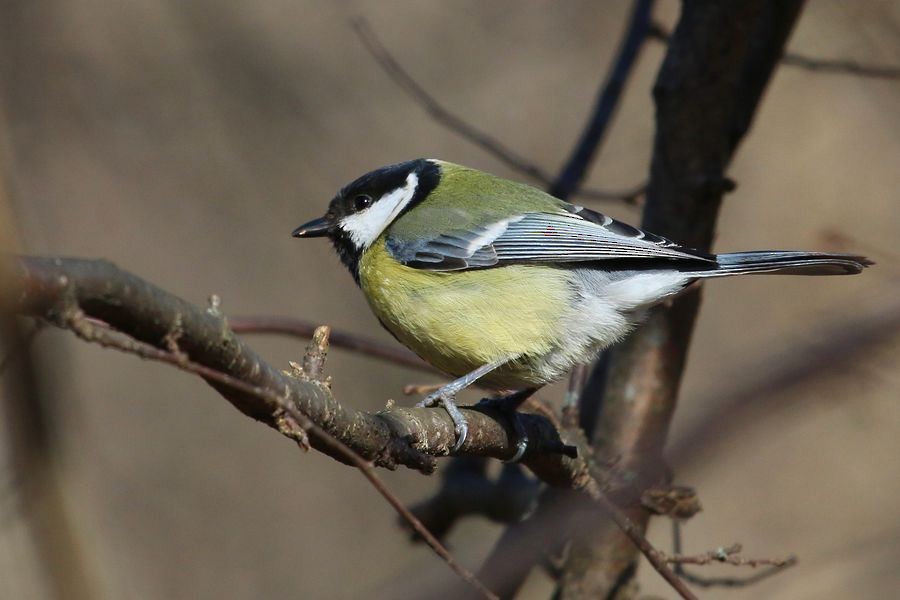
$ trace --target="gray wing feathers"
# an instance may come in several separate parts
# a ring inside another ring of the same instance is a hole
[[[660,237],[642,231],[595,212],[573,207],[578,212],[564,213],[529,213],[523,216],[464,231],[445,232],[431,239],[404,242],[388,237],[387,247],[398,261],[415,268],[445,271],[488,267],[503,263],[568,263],[615,259],[686,259],[713,263],[711,257],[690,251]]]
[[[610,225],[620,226],[614,229],[606,225],[584,219],[574,214],[533,213],[516,222],[509,224],[506,231],[492,243],[500,260],[510,260],[544,262],[575,262],[621,258],[647,258],[696,259],[701,258],[662,238],[651,236],[642,231],[625,225],[606,217]],[[626,226],[632,235],[620,233]]]
[[[489,241],[495,237],[489,228],[478,227],[468,231],[458,231],[441,234],[431,239],[417,240],[413,242],[402,242],[396,238],[388,237],[386,244],[388,249],[398,261],[415,268],[446,271],[488,267],[498,264],[498,256]]]

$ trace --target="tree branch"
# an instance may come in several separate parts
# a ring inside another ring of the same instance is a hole
[[[664,554],[652,546],[643,533],[644,528],[632,521],[622,509],[609,499],[594,478],[585,483],[584,489],[588,494],[617,525],[620,533],[627,537],[634,545],[647,559],[653,567],[672,587],[684,600],[697,600],[696,596],[691,592],[677,574],[669,568]]]
[[[784,559],[746,559],[738,555],[742,548],[740,544],[735,544],[728,548],[722,548],[699,555],[689,556],[680,555],[681,549],[681,528],[678,520],[672,520],[674,556],[666,556],[666,562],[674,565],[673,569],[677,575],[690,583],[704,588],[713,587],[746,587],[780,573],[798,563],[797,557],[792,556]],[[747,565],[755,568],[760,565],[771,565],[769,569],[764,569],[752,576],[740,578],[736,577],[704,577],[684,570],[684,564],[708,564],[712,562],[720,562],[740,566]]]
[[[900,67],[881,65],[866,64],[847,59],[826,59],[808,56],[798,53],[791,52],[785,54],[782,60],[782,64],[789,66],[817,72],[845,74],[866,78],[893,80],[900,80]]]
[[[446,108],[416,81],[394,57],[372,30],[367,21],[360,16],[351,20],[351,26],[365,47],[379,65],[393,81],[439,123],[487,152],[511,168],[547,187],[554,185],[555,180],[552,175],[510,148],[497,139],[472,125]],[[597,200],[615,200],[634,205],[645,191],[645,185],[641,184],[630,189],[618,191],[591,189],[580,189],[576,194],[582,197]],[[585,146],[592,143],[587,139]]]
[[[395,345],[386,344],[378,340],[341,330],[332,329],[329,338],[331,345],[416,370],[431,373],[443,374],[411,352]],[[318,326],[310,321],[288,317],[272,316],[242,316],[240,317],[230,317],[228,321],[233,332],[239,334],[276,334],[311,339]]]
[[[564,168],[549,188],[548,193],[564,200],[578,191],[606,133],[616,110],[628,79],[636,62],[649,30],[654,0],[637,0],[633,6],[626,29],[626,34],[621,42],[606,79],[601,86],[593,112]]]
[[[863,63],[848,59],[829,59],[809,56],[801,53],[793,52],[786,52],[780,61],[782,65],[813,71],[826,73],[845,74],[867,78],[891,80],[900,80],[900,67],[888,65],[880,65]],[[660,23],[653,23],[648,32],[648,37],[666,44],[670,37],[669,32]]]
[[[722,196],[732,185],[724,174],[739,141],[745,135],[766,85],[781,56],[786,41],[801,8],[803,1],[765,0],[687,0],[656,83],[657,128],[643,227],[697,249],[709,249]],[[671,305],[654,308],[645,324],[613,351],[601,408],[593,437],[599,461],[618,457],[615,471],[639,487],[651,486],[670,479],[662,455],[699,303],[699,291],[695,290],[678,297]],[[562,598],[607,597],[615,591],[631,598],[636,558],[631,539],[612,529],[585,542],[575,542],[569,554],[560,593]],[[624,507],[625,513],[642,531],[650,518],[647,509],[636,503]]]
[[[220,385],[259,399],[272,409],[278,429],[285,435],[296,440],[305,448],[309,447],[308,436],[310,435],[359,470],[375,489],[454,571],[485,598],[499,600],[474,575],[459,563],[450,553],[383,483],[372,465],[343,443],[314,423],[290,401],[288,397],[264,388],[256,387],[229,375],[191,361],[176,343],[181,336],[179,327],[166,336],[168,351],[161,350],[147,343],[136,340],[110,328],[91,323],[78,306],[72,305],[56,315],[58,324],[64,325],[86,341],[93,342],[147,359],[166,363]],[[320,385],[324,380],[324,361],[327,350],[328,327],[322,327],[316,331],[305,355],[302,367],[295,367],[295,377]]]
[[[392,468],[400,465],[426,472],[434,470],[434,457],[447,455],[456,440],[452,423],[443,410],[395,408],[372,414],[339,404],[327,388],[314,382],[297,380],[272,367],[231,331],[225,319],[213,308],[202,310],[105,261],[25,257],[18,259],[18,309],[21,314],[40,317],[66,327],[59,317],[74,307],[132,337],[158,348],[166,348],[167,339],[177,332],[178,346],[192,361],[288,399],[317,426],[377,466]],[[556,485],[567,486],[582,467],[584,458],[572,458],[573,448],[546,418],[526,413],[518,418],[529,435],[530,449],[523,462],[541,478]],[[465,408],[471,432],[459,455],[510,458],[515,452],[516,436],[507,415],[489,408]],[[275,412],[281,407],[207,379],[224,397],[245,414],[276,428]],[[313,447],[346,463],[346,457],[319,438],[310,440]]]

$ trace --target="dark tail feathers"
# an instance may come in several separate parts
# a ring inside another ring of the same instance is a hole
[[[718,267],[706,271],[698,272],[697,277],[711,277],[750,274],[831,275],[842,275],[859,273],[866,267],[875,263],[864,257],[846,254],[794,251],[752,251],[721,254],[716,256]]]

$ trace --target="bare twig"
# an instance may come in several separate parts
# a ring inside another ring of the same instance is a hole
[[[613,501],[609,499],[600,486],[592,477],[585,481],[583,489],[610,517],[616,524],[621,532],[625,534],[647,559],[657,572],[686,600],[698,600],[695,596],[673,570],[669,568],[664,554],[652,546],[643,534],[643,527],[632,521]]]
[[[304,355],[302,365],[302,370],[305,376],[314,381],[325,382],[324,367],[329,345],[329,337],[331,330],[329,326],[320,326],[315,330],[307,350]]]
[[[866,78],[893,80],[900,80],[900,67],[881,65],[866,64],[847,59],[827,59],[812,57],[798,53],[789,52],[781,59],[784,65],[818,72],[846,74]]]
[[[317,425],[291,402],[287,395],[279,395],[267,389],[251,385],[239,379],[197,363],[192,362],[181,352],[165,351],[108,328],[96,327],[85,319],[83,313],[76,307],[70,307],[61,314],[62,322],[82,339],[148,359],[169,364],[179,369],[218,383],[245,394],[255,396],[272,407],[273,412],[291,416],[292,423],[331,448],[359,470],[375,489],[451,568],[485,598],[498,599],[480,582],[475,575],[458,562],[446,548],[422,524],[387,487],[377,474],[371,462],[367,461],[342,442]],[[311,369],[303,372],[310,377],[314,371],[321,377],[327,343],[327,327],[318,331],[306,354],[305,364]]]
[[[788,66],[819,72],[845,74],[867,78],[893,80],[900,80],[900,67],[888,65],[879,65],[863,63],[848,59],[829,59],[809,56],[801,53],[793,52],[786,52],[781,60],[781,64]],[[669,40],[670,34],[662,24],[653,22],[648,33],[649,38],[665,43]]]
[[[883,258],[889,259],[880,266],[894,269],[895,273],[900,267],[900,253],[891,244],[876,244],[869,238],[862,238],[858,236],[854,236],[844,231],[834,228],[827,228],[818,233],[824,249],[836,251],[849,251],[866,254],[879,262]]]
[[[624,88],[636,62],[648,32],[654,0],[637,0],[633,6],[626,30],[626,34],[621,43],[608,74],[600,89],[594,109],[575,147],[560,174],[547,191],[552,195],[564,199],[577,192],[599,148],[618,105]]]
[[[475,127],[446,108],[416,81],[387,49],[363,17],[351,18],[351,25],[365,47],[376,61],[391,79],[431,115],[437,121],[495,157],[511,168],[546,186],[553,186],[554,178],[547,172],[510,148],[494,137]],[[645,189],[646,185],[642,184],[631,189],[619,191],[585,189],[578,191],[578,195],[587,198],[599,200],[616,200],[635,205]]]
[[[329,337],[330,344],[335,347],[346,349],[409,368],[431,373],[441,373],[439,371],[419,358],[413,353],[397,346],[387,344],[375,339],[333,328]],[[276,334],[311,339],[317,327],[313,322],[289,317],[269,316],[240,316],[228,318],[231,329],[237,334]]]
[[[794,566],[798,561],[794,555],[783,559],[746,559],[739,556],[741,545],[735,544],[727,548],[720,548],[700,555],[688,556],[681,555],[681,531],[680,524],[676,519],[673,523],[673,543],[674,555],[666,557],[667,562],[674,565],[673,569],[678,576],[694,585],[706,588],[711,587],[745,587],[782,572],[787,568]],[[770,567],[748,577],[706,577],[695,574],[684,569],[684,564],[708,564],[712,562],[717,562],[731,564],[737,566],[748,566],[755,567],[766,564]]]
[[[748,558],[741,556],[743,546],[739,543],[726,547],[722,547],[699,554],[693,555],[674,554],[670,555],[664,555],[665,562],[669,564],[694,565],[707,565],[713,563],[720,563],[735,566],[748,566],[754,568],[761,566],[772,566],[780,568],[788,567],[797,563],[797,558],[793,556],[782,558]]]
[[[418,384],[408,384],[403,387],[402,391],[404,395],[421,395],[430,393],[435,391],[446,385],[446,382],[442,383]]]

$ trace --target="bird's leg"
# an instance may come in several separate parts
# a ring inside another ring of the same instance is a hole
[[[478,379],[510,361],[506,358],[482,366],[467,374],[449,383],[427,396],[415,406],[420,407],[433,407],[441,403],[453,421],[457,440],[450,453],[456,453],[462,446],[466,439],[468,431],[467,421],[455,403],[455,397],[458,392],[475,383]]]
[[[506,395],[493,398],[486,398],[480,401],[477,406],[487,408],[492,408],[505,413],[510,417],[517,440],[516,443],[516,453],[509,459],[504,462],[510,463],[516,463],[524,456],[528,443],[528,438],[527,433],[519,418],[519,414],[517,410],[525,400],[529,398],[536,392],[538,388],[528,388],[523,390],[514,392]]]

